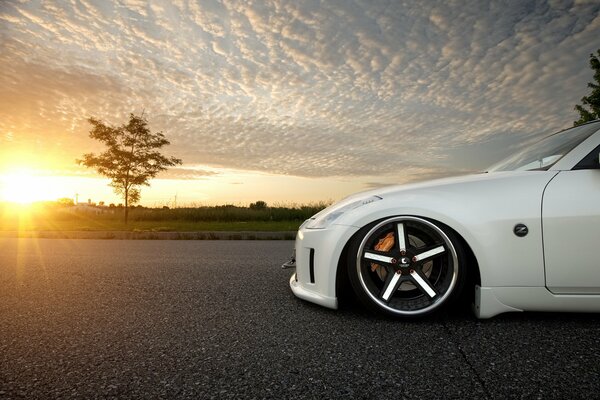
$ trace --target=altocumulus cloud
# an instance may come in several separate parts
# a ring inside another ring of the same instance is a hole
[[[85,0],[56,2],[3,1],[0,6],[0,140],[1,146],[54,146],[68,158],[89,148],[85,118],[91,115],[119,124],[131,111],[146,110],[153,128],[164,131],[172,142],[171,151],[188,163],[306,176],[390,176],[407,181],[418,175],[436,176],[480,167],[452,152],[502,136],[512,143],[569,126],[575,117],[572,107],[584,93],[590,77],[586,56],[600,46],[600,4],[596,1],[516,1],[464,2],[342,1],[129,1],[115,2]],[[182,169],[171,172],[171,177],[205,177],[207,173]]]

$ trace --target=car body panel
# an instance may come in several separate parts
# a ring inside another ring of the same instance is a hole
[[[558,295],[551,293],[546,287],[482,287],[476,286],[474,310],[476,316],[483,319],[492,317],[501,313],[521,311],[554,312],[600,312],[600,295]]]
[[[543,231],[545,255],[546,285],[552,293],[572,294],[580,293],[595,294],[600,294],[600,260],[598,247],[600,243],[600,214],[598,210],[600,206],[600,170],[576,170],[560,172],[549,184],[544,195],[543,210]],[[570,204],[569,208],[563,205]]]

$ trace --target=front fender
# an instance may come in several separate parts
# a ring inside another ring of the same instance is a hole
[[[416,216],[440,222],[454,230],[467,242],[477,259],[480,271],[482,286],[492,287],[497,286],[545,286],[544,277],[541,214],[541,204],[544,188],[556,173],[547,171],[535,171],[517,174],[499,174],[498,179],[480,180],[453,185],[434,186],[385,194],[382,200],[366,205],[344,215],[335,224],[360,228],[374,221],[394,216],[407,215]],[[524,237],[517,237],[513,232],[514,226],[520,222],[528,226],[530,232]]]

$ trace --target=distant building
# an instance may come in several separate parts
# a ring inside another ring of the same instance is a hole
[[[114,208],[110,208],[105,206],[105,201],[100,201],[97,206],[91,199],[88,199],[87,203],[78,203],[70,208],[73,212],[79,213],[77,212],[88,213],[97,215],[106,214],[115,214]]]

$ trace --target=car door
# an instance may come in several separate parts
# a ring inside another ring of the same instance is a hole
[[[548,184],[544,193],[542,208],[543,242],[546,278],[546,287],[555,294],[600,294],[600,146],[585,157],[573,170],[559,172]]]

